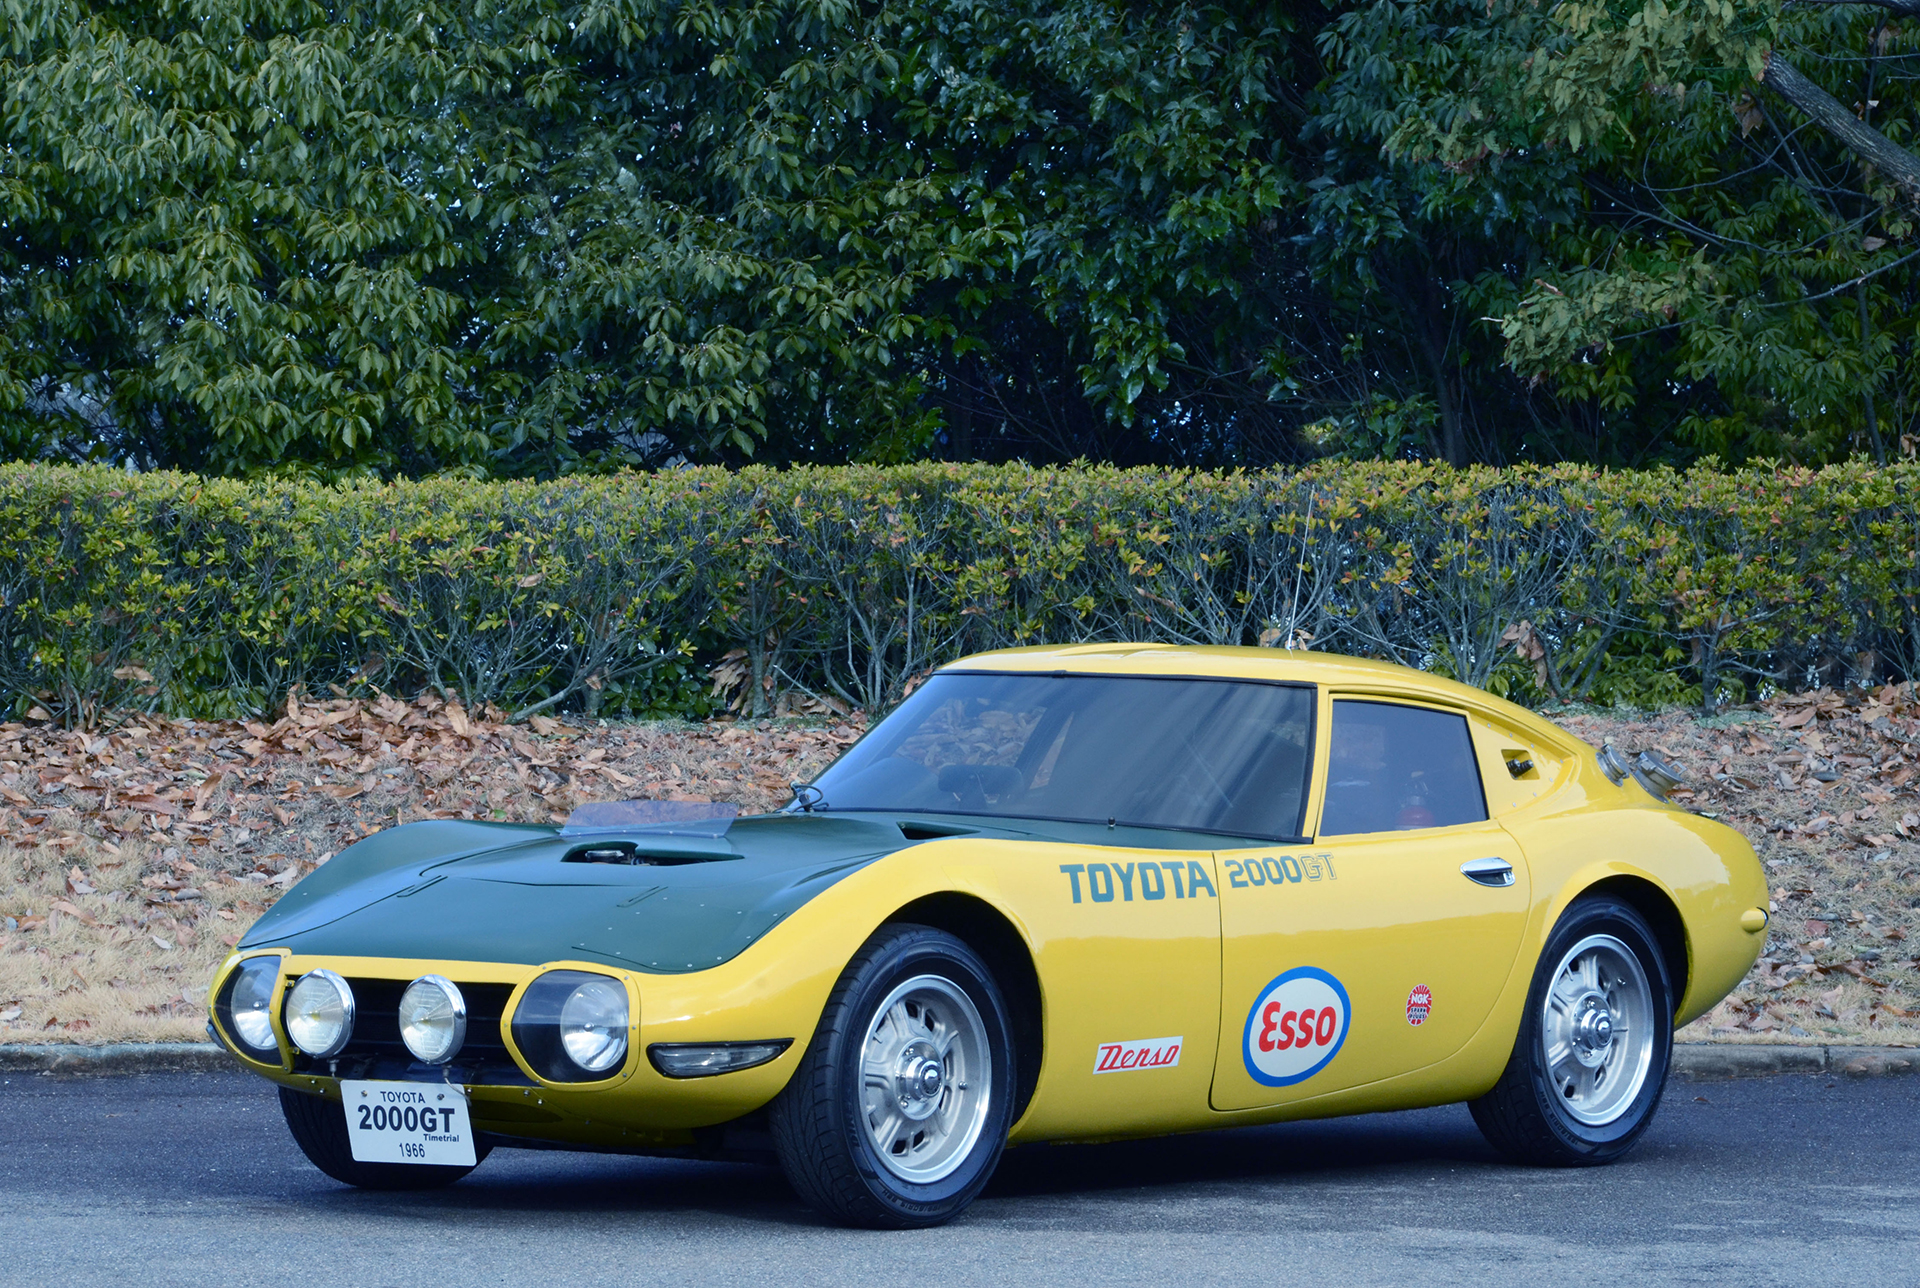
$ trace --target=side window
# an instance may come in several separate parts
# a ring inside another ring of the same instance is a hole
[[[1320,835],[1339,835],[1450,826],[1486,820],[1488,814],[1467,722],[1462,715],[1432,709],[1379,702],[1344,700],[1333,703],[1328,776]]]

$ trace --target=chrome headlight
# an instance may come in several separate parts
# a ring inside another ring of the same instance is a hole
[[[467,1009],[461,991],[453,982],[439,975],[426,975],[410,984],[403,995],[398,1010],[400,1033],[407,1048],[419,1061],[430,1064],[446,1063],[462,1048],[466,1034]]]
[[[512,1024],[514,1042],[535,1072],[551,1081],[595,1081],[612,1075],[624,1062],[628,1049],[628,1034],[632,1019],[627,990],[618,979],[583,971],[562,970],[545,973],[529,986],[515,1009]]]
[[[278,954],[251,958],[243,962],[229,977],[216,1004],[221,1026],[246,1055],[264,1062],[279,1063],[281,1054],[271,1023],[271,1006],[281,960]]]
[[[289,990],[284,1013],[285,1028],[294,1045],[309,1056],[325,1058],[338,1054],[351,1038],[355,1013],[355,1002],[351,988],[343,977],[329,970],[319,969],[306,974]]]
[[[613,1068],[625,1057],[627,1042],[628,1006],[625,988],[612,979],[594,979],[577,986],[562,1005],[559,1028],[562,1045],[572,1061],[589,1072],[604,1072]]]

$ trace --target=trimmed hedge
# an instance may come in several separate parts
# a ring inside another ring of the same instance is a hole
[[[1385,657],[1531,700],[1700,700],[1710,709],[1758,684],[1789,688],[1914,671],[1920,660],[1920,466],[1609,472],[1577,467],[1456,470],[1412,463],[1355,463],[1262,474],[951,465],[682,471],[530,484],[442,480],[338,487],[30,465],[0,466],[0,683],[15,707],[83,725],[129,704],[207,715],[261,712],[294,686],[436,687],[520,717],[542,710],[703,714],[705,665],[725,653],[746,709],[760,713],[781,692],[883,710],[925,669],[967,652],[1008,645],[1129,638],[1217,644],[1279,644]]]

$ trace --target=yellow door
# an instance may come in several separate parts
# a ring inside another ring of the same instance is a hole
[[[1488,819],[1466,722],[1458,713],[1370,699],[1331,702],[1331,753],[1321,755],[1320,833],[1311,847],[1261,847],[1218,852],[1222,953],[1221,1034],[1212,1095],[1215,1109],[1244,1109],[1301,1100],[1422,1068],[1457,1052],[1485,1021],[1515,961],[1530,899],[1526,868],[1518,846],[1499,824]]]

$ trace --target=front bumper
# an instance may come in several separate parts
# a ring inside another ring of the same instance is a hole
[[[338,1100],[341,1079],[371,1079],[455,1084],[467,1091],[476,1129],[487,1134],[578,1148],[650,1149],[696,1145],[696,1130],[734,1121],[765,1105],[784,1085],[799,1057],[798,1045],[766,1065],[697,1079],[667,1079],[650,1064],[645,1053],[647,1038],[685,1039],[691,1017],[696,1035],[723,1039],[765,1035],[736,1029],[721,1005],[700,1018],[686,1015],[685,990],[697,977],[648,975],[589,962],[559,961],[534,965],[414,959],[321,957],[269,949],[233,955],[216,973],[209,995],[216,1003],[208,1032],[247,1068],[287,1088]],[[619,981],[629,994],[628,1050],[621,1065],[597,1081],[557,1082],[541,1076],[513,1039],[512,1017],[529,984],[553,970],[583,971]],[[339,1055],[319,1060],[293,1048],[281,1023],[286,991],[301,975],[323,967],[346,977],[355,994],[356,1014],[351,1038]],[[400,1039],[397,1006],[406,985],[426,974],[440,974],[458,984],[468,1004],[467,1036],[459,1052],[444,1065],[416,1061]],[[270,1012],[279,1058],[274,1062],[251,1055],[223,1026],[218,1005],[228,980],[242,962],[261,955],[281,957]],[[673,1010],[651,1019],[646,1015],[649,994]]]

